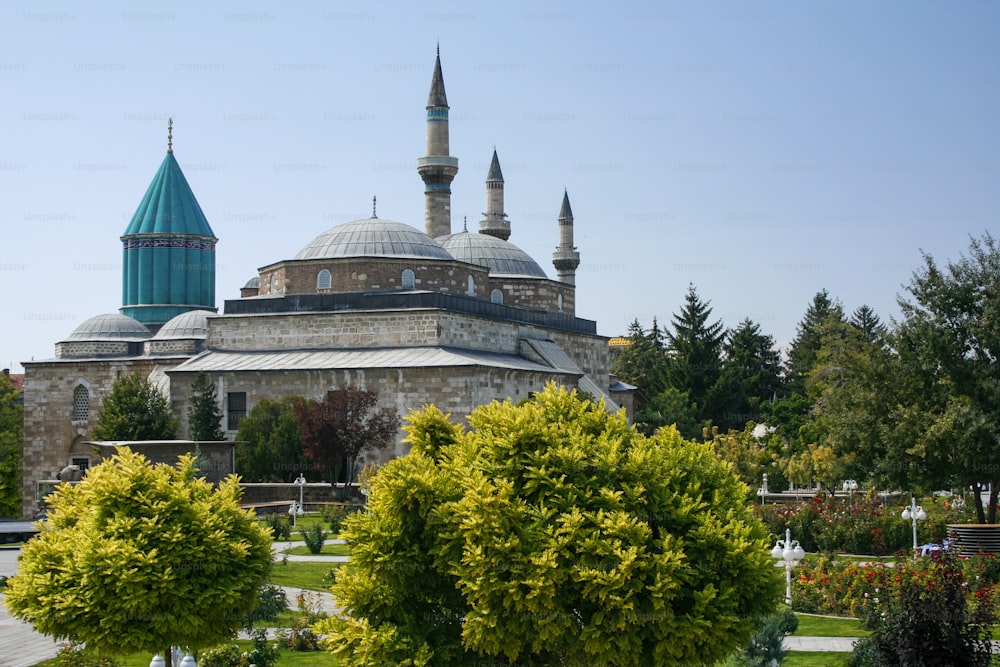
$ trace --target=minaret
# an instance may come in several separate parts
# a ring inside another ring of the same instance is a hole
[[[217,240],[172,152],[172,118],[168,123],[168,146],[167,153],[121,239],[123,246],[123,294],[120,312],[146,324],[163,324],[178,314],[197,309],[215,310],[215,247]]]
[[[553,264],[557,271],[558,280],[571,285],[575,285],[575,272],[580,263],[580,254],[576,250],[573,244],[573,228],[574,220],[567,193],[564,189],[564,195],[558,219],[559,231],[559,243],[553,255]]]
[[[458,171],[458,159],[449,155],[449,134],[448,117],[449,111],[441,68],[439,46],[427,105],[426,156],[417,159],[417,170],[425,185],[425,232],[434,239],[451,234],[450,207],[451,190],[450,185]]]
[[[504,181],[500,166],[495,148],[486,181],[486,210],[484,214],[484,219],[480,222],[479,233],[497,237],[505,241],[510,238],[510,223],[504,211]]]

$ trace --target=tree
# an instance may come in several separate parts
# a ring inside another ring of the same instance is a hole
[[[349,386],[344,388],[328,391],[323,401],[307,401],[297,404],[297,417],[300,439],[305,448],[306,456],[313,460],[320,468],[330,471],[332,484],[337,482],[342,472],[346,490],[353,481],[356,461],[363,452],[384,448],[393,442],[400,427],[400,417],[390,408],[378,408],[378,391]]]
[[[333,592],[346,611],[316,628],[329,636],[328,645],[344,664],[469,665],[674,665],[713,664],[747,643],[762,616],[776,609],[783,583],[768,554],[769,533],[745,502],[747,490],[708,445],[683,441],[676,429],[662,429],[650,438],[629,427],[623,413],[609,415],[601,404],[580,400],[576,393],[551,384],[522,405],[496,402],[474,409],[466,431],[432,405],[407,416],[409,454],[385,464],[371,480],[368,510],[345,521],[354,569],[339,569]]]
[[[236,470],[244,480],[255,482],[289,482],[301,474],[311,481],[319,481],[317,466],[305,456],[299,433],[296,406],[304,402],[304,398],[295,396],[276,401],[263,399],[256,403],[244,419],[240,421],[236,440],[244,444],[238,446],[236,456]]]
[[[884,341],[887,330],[874,310],[870,307],[866,305],[862,305],[854,311],[850,320],[850,324],[857,329],[862,339],[866,342],[873,344]]]
[[[175,438],[177,433],[177,423],[170,411],[170,405],[166,398],[146,379],[137,374],[120,376],[113,384],[111,392],[103,401],[92,436],[95,440],[114,441],[166,440]]]
[[[722,365],[721,357],[726,331],[721,321],[709,323],[712,311],[710,305],[700,299],[693,285],[688,289],[683,308],[672,319],[672,329],[667,332],[669,353],[666,368],[667,385],[688,394],[690,402],[697,406],[697,415],[700,421],[713,421],[720,418],[724,408],[724,401],[720,398]],[[696,437],[697,434],[681,432],[687,437]]]
[[[832,320],[843,321],[843,309],[839,302],[831,299],[827,290],[823,289],[815,295],[798,327],[797,334],[789,351],[787,381],[789,391],[805,395],[805,380],[815,363],[817,353],[821,346],[821,338],[824,327]]]
[[[193,396],[188,412],[190,425],[191,439],[199,441],[220,441],[225,439],[224,432],[221,427],[222,413],[219,404],[215,387],[204,373],[200,371],[192,385]]]
[[[917,391],[908,394],[907,408],[893,415],[902,422],[921,428],[918,437],[909,443],[909,453],[923,460],[932,482],[964,487],[972,485],[979,519],[995,524],[1000,477],[1000,301],[1000,248],[988,232],[981,240],[971,239],[969,254],[941,269],[930,255],[924,254],[924,266],[915,272],[907,289],[911,298],[898,300],[904,317],[893,341],[907,385]],[[981,493],[988,485],[991,489],[988,514],[984,514]]]
[[[651,329],[647,333],[636,318],[630,325],[628,331],[629,345],[618,352],[613,362],[613,372],[626,382],[636,385],[646,396],[653,397],[665,389],[665,366],[667,359],[666,350],[657,320],[654,317]]]
[[[114,457],[92,468],[78,485],[61,484],[48,498],[50,509],[41,533],[22,548],[18,573],[7,582],[6,603],[14,616],[32,624],[39,633],[80,643],[112,655],[125,655],[136,651],[161,652],[173,644],[195,649],[212,646],[235,635],[246,615],[258,602],[258,593],[271,568],[270,537],[250,513],[239,508],[240,490],[235,477],[230,477],[215,487],[198,477],[193,456],[184,455],[176,467],[163,464],[152,465],[142,456],[122,447]]]
[[[18,399],[18,392],[8,376],[4,373],[0,373],[0,516],[20,516],[22,495],[21,482],[23,459],[23,406]]]
[[[760,406],[764,403],[775,399],[782,388],[780,353],[776,350],[774,338],[762,333],[759,326],[747,317],[733,330],[728,333],[723,350],[722,373],[723,384],[729,388],[729,406],[726,412],[718,416],[716,423],[724,430],[732,428],[742,429],[748,421],[761,422]]]

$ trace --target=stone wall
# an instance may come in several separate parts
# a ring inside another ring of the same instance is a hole
[[[146,378],[159,361],[147,357],[93,361],[25,362],[24,429],[23,519],[33,519],[38,511],[37,482],[46,479],[53,479],[74,457],[90,459],[92,465],[99,461],[99,456],[83,443],[89,440],[103,399],[110,391],[114,382],[119,376],[138,372]],[[88,420],[72,421],[74,390],[77,385],[84,385],[89,393]]]
[[[490,277],[488,294],[498,288],[504,295],[504,305],[516,307],[555,312],[559,312],[569,315],[575,315],[575,287],[566,283],[538,278],[514,278]]]

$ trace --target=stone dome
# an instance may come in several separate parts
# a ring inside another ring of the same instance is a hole
[[[211,311],[198,309],[186,312],[176,316],[163,325],[152,338],[156,340],[171,339],[205,339],[207,335],[207,319]]]
[[[150,338],[152,333],[145,325],[130,317],[117,313],[109,313],[92,317],[86,320],[75,329],[67,340],[72,341],[101,341],[142,340]]]
[[[454,259],[440,244],[424,233],[409,225],[389,220],[372,217],[368,219],[353,221],[332,228],[318,236],[295,256],[295,260],[328,259],[359,257],[398,257],[449,260]]]
[[[492,275],[543,278],[548,277],[538,264],[525,252],[511,243],[490,235],[465,231],[438,238],[442,247],[456,259],[460,261],[487,267]]]
[[[260,285],[260,280],[259,275],[253,277],[247,281],[243,288],[244,289],[259,289]]]

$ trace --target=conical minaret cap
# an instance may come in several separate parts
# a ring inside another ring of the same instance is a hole
[[[486,181],[489,182],[498,182],[503,183],[504,181],[503,175],[500,166],[496,149],[494,149]]]
[[[573,215],[568,196],[568,192],[564,189],[564,194],[558,218],[560,220],[573,220]]]
[[[446,95],[441,65],[440,53],[438,49],[432,81],[427,104],[427,108],[436,107],[441,107],[448,108],[448,103]]]

